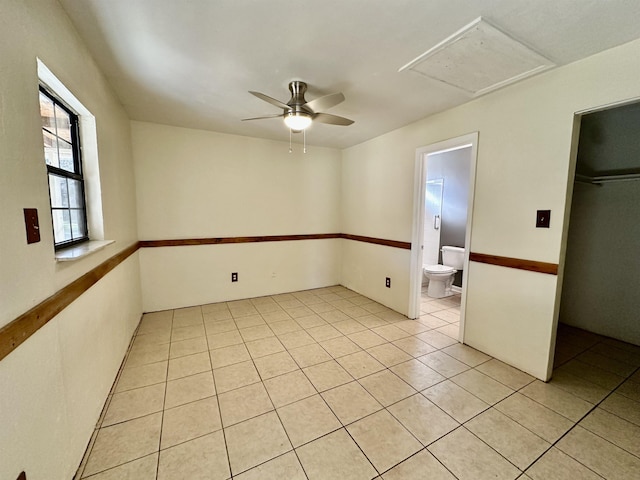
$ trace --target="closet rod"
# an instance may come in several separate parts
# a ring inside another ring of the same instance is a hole
[[[640,173],[634,173],[630,174],[610,175],[597,176],[593,177],[584,175],[576,174],[575,182],[597,185],[601,185],[607,183],[623,182],[628,181],[640,180]]]

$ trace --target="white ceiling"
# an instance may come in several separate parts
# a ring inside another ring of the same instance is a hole
[[[307,100],[341,91],[347,100],[328,112],[355,120],[351,127],[315,124],[308,130],[307,143],[343,149],[472,99],[472,94],[412,72],[397,70],[480,16],[558,65],[566,64],[640,37],[640,5],[637,0],[137,0],[60,0],[132,119],[242,135],[288,141],[289,133],[279,118],[241,123],[242,118],[281,113],[277,108],[247,93],[253,89],[285,102],[289,101],[288,83],[295,79],[309,83]]]

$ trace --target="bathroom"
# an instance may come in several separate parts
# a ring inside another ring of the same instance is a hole
[[[463,266],[469,198],[469,187],[472,153],[472,146],[468,145],[461,147],[427,154],[426,165],[425,211],[423,238],[423,287],[429,298],[442,298],[461,293],[463,276],[462,264]],[[443,259],[443,248],[445,255]],[[448,247],[458,247],[453,249]]]

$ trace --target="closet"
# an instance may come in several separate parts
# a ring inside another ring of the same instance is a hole
[[[559,322],[640,346],[640,102],[589,114],[582,116],[568,235],[566,256],[560,308]]]

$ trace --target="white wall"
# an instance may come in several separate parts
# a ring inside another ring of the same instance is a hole
[[[157,311],[172,308],[248,298],[321,287],[340,283],[340,264],[341,252],[339,239],[316,240],[170,247],[147,248],[140,250],[140,257],[144,311]],[[231,283],[231,272],[238,272],[239,281]]]
[[[340,233],[340,150],[309,146],[305,155],[300,145],[294,145],[294,153],[288,154],[289,145],[281,142],[134,121],[131,125],[135,163],[139,237],[143,240]],[[340,240],[307,240],[303,241],[144,249],[141,256],[144,310],[148,311],[332,285],[340,282]],[[231,284],[230,272],[239,272],[239,282]]]
[[[406,297],[398,294],[400,292],[409,292],[409,285],[408,266],[410,259],[410,250],[348,240],[342,240],[342,257],[341,284],[353,290],[395,310],[407,314],[408,293]],[[387,288],[385,284],[386,277],[391,278],[391,288]]]
[[[103,261],[137,240],[134,184],[128,118],[56,0],[2,0],[0,21],[0,204],[0,326],[5,325]],[[78,465],[141,311],[137,254],[135,254],[0,362],[0,478],[14,479],[24,469],[30,479],[70,479]],[[105,238],[115,240],[114,244],[87,258],[68,264],[57,264],[54,257],[46,168],[44,162],[38,95],[38,80],[36,57],[40,59],[96,117]],[[26,244],[23,208],[38,208],[42,241],[31,245]]]
[[[411,237],[414,164],[416,148],[473,132],[480,131],[471,248],[475,252],[560,264],[562,238],[574,112],[640,96],[640,40],[541,75],[399,129],[344,151],[342,179],[343,232],[409,241]],[[541,378],[547,378],[550,373],[548,358],[552,343],[557,277],[529,272],[513,273],[508,268],[470,268],[468,279],[469,297],[467,307],[465,342]],[[397,262],[398,253],[390,248],[373,251],[357,243],[343,253],[344,264],[358,263],[357,274],[343,271],[343,283],[359,291],[368,292],[375,300],[384,299],[406,314],[409,295],[408,282],[396,282],[389,293],[379,281],[381,264],[394,265],[400,275],[409,279],[410,255]],[[551,229],[535,229],[536,209],[552,209]],[[505,288],[482,289],[482,295],[476,295],[477,289],[496,284]],[[506,297],[512,305],[511,309],[499,308]],[[540,287],[544,295],[532,294],[531,288]],[[513,282],[502,281],[515,275],[519,278]]]
[[[0,450],[2,457],[0,464],[0,479],[15,479],[23,469],[29,480],[69,480],[75,474],[117,373],[133,332],[139,322],[141,309],[138,259],[135,253],[39,330],[17,349],[0,362]]]
[[[573,195],[560,313],[560,321],[590,331],[640,345],[640,323],[637,318],[640,307],[640,298],[637,294],[637,287],[640,283],[640,256],[637,251],[640,234],[640,182],[607,183],[601,187],[576,183]]]

